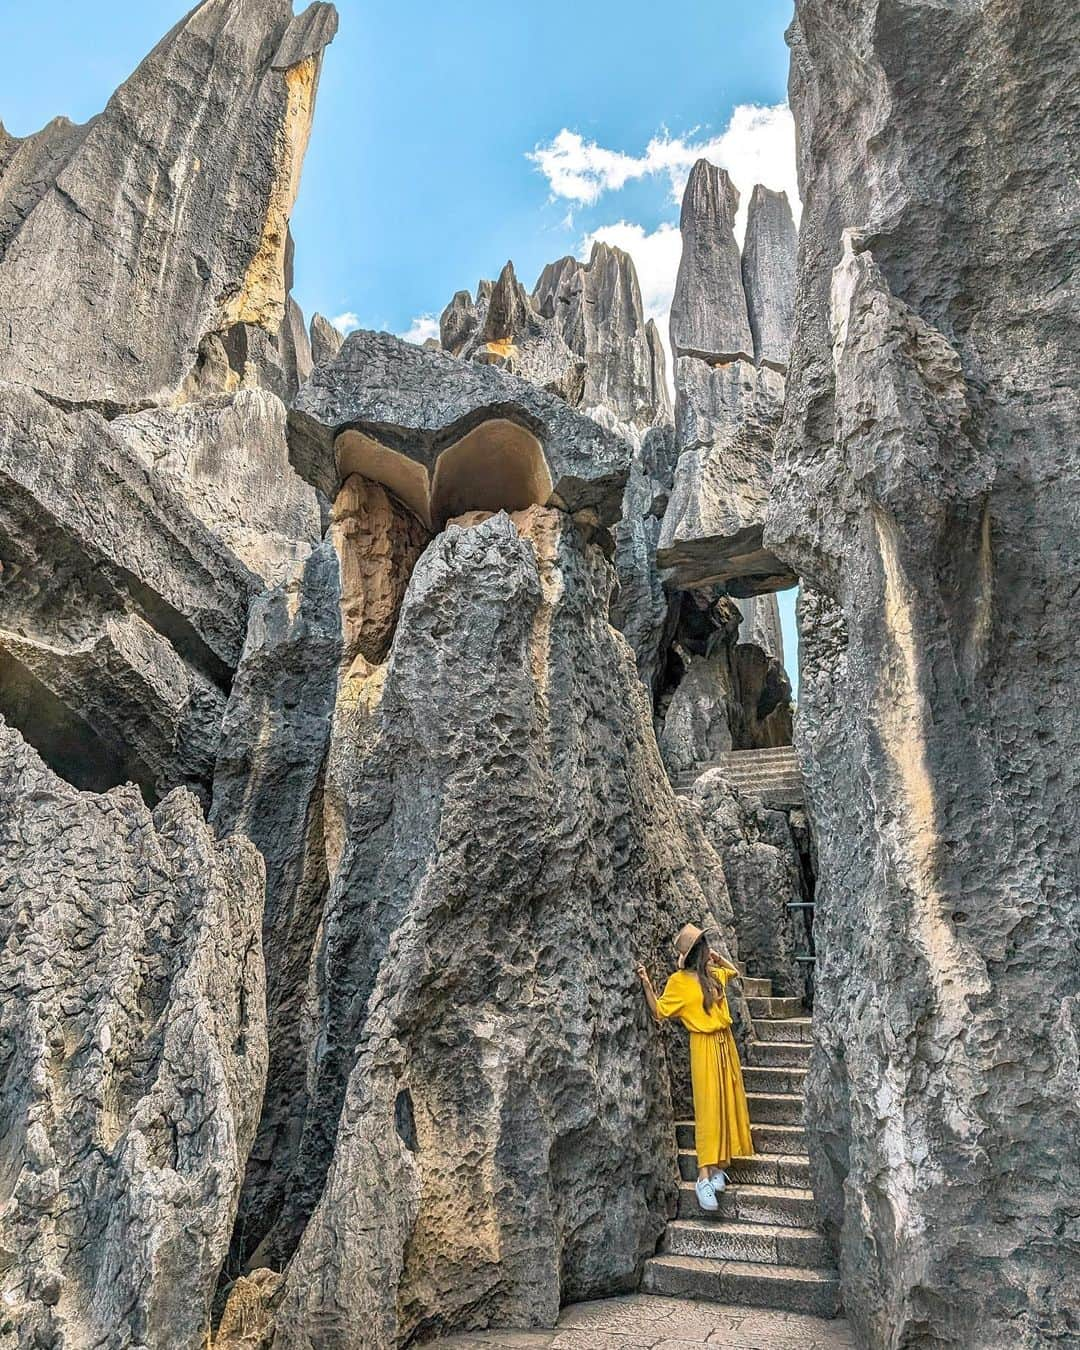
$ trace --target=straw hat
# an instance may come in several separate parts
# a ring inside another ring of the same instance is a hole
[[[674,948],[677,954],[677,964],[680,969],[684,968],[687,957],[697,942],[704,934],[704,930],[689,922],[678,932],[673,941]]]

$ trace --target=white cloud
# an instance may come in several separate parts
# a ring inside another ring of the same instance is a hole
[[[440,334],[439,320],[430,314],[424,314],[413,319],[411,326],[407,331],[399,334],[402,339],[408,342],[421,345],[430,338],[438,339]]]
[[[594,242],[604,242],[623,249],[633,259],[640,285],[645,316],[656,320],[667,357],[669,381],[673,373],[668,331],[670,309],[682,248],[681,234],[676,224],[662,224],[654,231],[648,232],[639,224],[623,220],[594,230],[582,240],[578,255],[587,260]]]
[[[725,131],[711,138],[671,137],[665,130],[652,138],[641,156],[610,150],[564,127],[547,145],[539,145],[527,156],[547,178],[552,196],[583,204],[595,204],[603,194],[621,189],[630,181],[656,175],[667,176],[673,201],[680,202],[691,167],[701,157],[728,170],[742,199],[735,232],[741,241],[750,194],[755,183],[786,192],[797,222],[801,213],[796,176],[794,123],[789,107],[784,103],[768,107],[747,104],[736,106]]]
[[[360,327],[360,320],[356,313],[349,311],[331,319],[331,324],[344,335],[347,335]]]

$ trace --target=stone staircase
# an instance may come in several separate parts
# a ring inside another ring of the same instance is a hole
[[[711,769],[722,769],[725,780],[746,794],[758,797],[767,807],[788,808],[802,806],[804,801],[803,782],[794,747],[786,746],[761,750],[731,751],[677,775],[673,781],[676,793],[687,794],[701,774]]]
[[[698,1208],[694,1187],[697,1170],[692,1121],[677,1123],[680,1181],[677,1217],[669,1223],[659,1254],[646,1262],[641,1289],[649,1293],[835,1317],[839,1312],[839,1284],[825,1241],[816,1226],[814,1198],[810,1186],[803,1117],[806,1068],[810,1052],[811,1022],[797,999],[771,997],[771,981],[744,977],[742,982],[756,1030],[743,1071],[756,1156],[733,1161],[718,1212],[707,1216]]]

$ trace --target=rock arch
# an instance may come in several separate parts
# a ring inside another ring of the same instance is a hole
[[[441,530],[449,519],[473,511],[522,510],[532,505],[547,505],[553,495],[553,481],[542,444],[532,431],[507,417],[493,416],[480,421],[438,453],[430,467],[380,440],[370,429],[348,428],[336,440],[337,470],[343,481],[355,473],[383,485],[412,510],[431,531]]]

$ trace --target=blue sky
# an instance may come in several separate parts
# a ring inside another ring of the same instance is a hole
[[[585,251],[594,233],[628,247],[638,264],[647,307],[662,320],[678,260],[678,192],[690,164],[701,152],[727,166],[745,193],[757,178],[793,192],[792,136],[785,110],[788,55],[783,39],[793,0],[671,0],[663,7],[640,0],[530,0],[504,7],[467,0],[338,0],[342,29],[327,54],[312,140],[293,224],[297,245],[295,293],[304,310],[421,337],[455,290],[494,276],[509,257],[528,287],[548,260]],[[8,2],[3,20],[5,85],[0,114],[10,133],[25,135],[60,113],[80,122],[100,110],[111,92],[190,6],[182,0],[54,0],[15,6]],[[784,605],[790,664],[795,647],[789,595]]]

